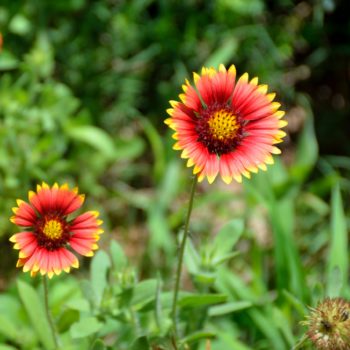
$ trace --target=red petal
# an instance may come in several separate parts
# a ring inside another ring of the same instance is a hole
[[[15,217],[19,217],[31,223],[32,225],[35,221],[35,220],[37,217],[36,213],[32,207],[27,203],[23,201],[18,201],[16,202],[20,204],[19,205],[15,212]]]

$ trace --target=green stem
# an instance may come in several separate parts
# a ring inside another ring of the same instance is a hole
[[[173,324],[175,336],[177,339],[177,302],[181,276],[183,259],[188,232],[190,219],[193,206],[194,196],[198,180],[197,176],[194,176],[193,179],[191,191],[189,201],[186,220],[185,223],[184,231],[180,247],[178,261],[175,286],[174,290],[172,307],[172,311],[171,315],[173,320]]]
[[[292,348],[292,350],[296,350],[301,349],[304,344],[305,344],[308,339],[308,337],[304,334],[297,344]]]
[[[44,294],[45,308],[45,309],[48,322],[50,327],[54,342],[55,348],[56,349],[58,349],[58,343],[56,331],[54,325],[51,314],[49,306],[48,295],[48,286],[47,277],[45,274],[43,277]]]

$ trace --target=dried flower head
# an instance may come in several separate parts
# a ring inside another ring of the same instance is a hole
[[[257,76],[250,80],[247,73],[243,74],[236,82],[236,68],[232,65],[228,70],[221,64],[218,71],[213,68],[203,67],[200,75],[194,72],[194,85],[188,81],[182,86],[184,93],[179,95],[180,101],[170,101],[172,108],[166,110],[171,117],[164,121],[174,132],[173,137],[176,141],[173,149],[182,151],[181,157],[187,159],[187,167],[193,167],[193,173],[198,175],[198,180],[202,181],[205,177],[211,184],[219,174],[225,183],[230,183],[234,178],[237,182],[242,182],[242,176],[249,178],[251,172],[256,173],[259,169],[266,170],[266,164],[273,164],[272,154],[279,154],[280,150],[274,145],[281,142],[286,133],[281,130],[288,122],[281,120],[285,113],[279,110],[281,104],[274,101],[275,93],[268,93],[268,85],[259,85]]]
[[[318,350],[350,350],[350,303],[342,298],[327,298],[318,304],[316,308],[311,308],[311,312],[306,321],[302,323],[308,327],[307,335]]]
[[[98,247],[97,243],[100,235],[103,231],[100,227],[102,221],[98,219],[99,212],[93,211],[88,211],[72,219],[68,217],[82,206],[85,196],[78,193],[78,188],[70,189],[67,184],[60,186],[56,183],[51,187],[45,183],[37,186],[37,192],[29,191],[29,203],[19,199],[17,201],[18,207],[13,208],[14,214],[9,220],[22,228],[22,232],[13,235],[9,240],[14,243],[14,249],[19,249],[19,258],[16,267],[23,267],[24,272],[30,271],[33,277],[39,272],[43,275],[47,274],[50,279],[54,274],[59,275],[62,271],[69,272],[71,267],[78,268],[79,261],[72,251],[85,256],[92,256]]]

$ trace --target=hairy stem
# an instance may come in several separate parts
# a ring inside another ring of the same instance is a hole
[[[43,277],[44,294],[45,308],[47,318],[52,334],[54,340],[55,348],[56,349],[58,349],[58,344],[57,335],[54,324],[52,318],[49,306],[48,295],[48,286],[47,277],[45,274]]]
[[[178,329],[177,324],[177,304],[182,268],[184,254],[186,242],[188,235],[190,219],[192,211],[195,191],[198,180],[197,176],[194,176],[193,179],[191,190],[188,207],[184,230],[180,247],[179,252],[177,269],[176,276],[176,280],[174,290],[172,307],[172,311],[171,315],[173,320],[173,324],[175,336],[177,339],[177,333]]]

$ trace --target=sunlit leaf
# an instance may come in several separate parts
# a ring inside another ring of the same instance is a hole
[[[26,283],[18,279],[17,284],[18,292],[33,327],[38,337],[43,345],[47,349],[54,349],[55,345],[53,336],[47,318],[44,307],[44,302],[43,298],[40,298],[38,294],[33,287]]]
[[[248,301],[238,301],[236,302],[232,302],[210,307],[208,312],[210,317],[211,316],[220,316],[238,311],[243,310],[252,306],[252,302]]]
[[[346,283],[347,285],[348,267],[348,240],[346,220],[343,207],[341,194],[339,186],[338,184],[332,191],[331,212],[331,232],[330,245],[327,266],[327,295],[334,297],[339,296]]]
[[[204,339],[209,339],[214,338],[216,334],[212,332],[208,331],[199,331],[194,333],[193,333],[180,340],[180,343],[183,344],[189,344],[197,342]]]
[[[96,296],[96,304],[99,305],[102,299],[104,291],[107,285],[107,272],[111,265],[110,259],[107,253],[101,250],[96,253],[93,259],[91,265],[91,283]]]
[[[82,319],[78,322],[73,324],[70,329],[70,334],[73,339],[77,339],[86,337],[92,335],[97,332],[102,328],[103,324],[99,322],[97,318],[93,317],[87,317]]]
[[[109,159],[113,159],[116,154],[116,149],[113,142],[111,138],[106,132],[101,129],[94,126],[89,125],[85,125],[77,126],[70,125],[70,126],[66,128],[66,134],[71,138],[76,141],[83,142],[89,145],[94,148],[100,152]]]
[[[182,307],[186,307],[190,308],[195,307],[211,305],[221,303],[226,301],[228,297],[224,294],[191,294],[193,295],[189,295],[179,298],[178,303],[178,305]]]

